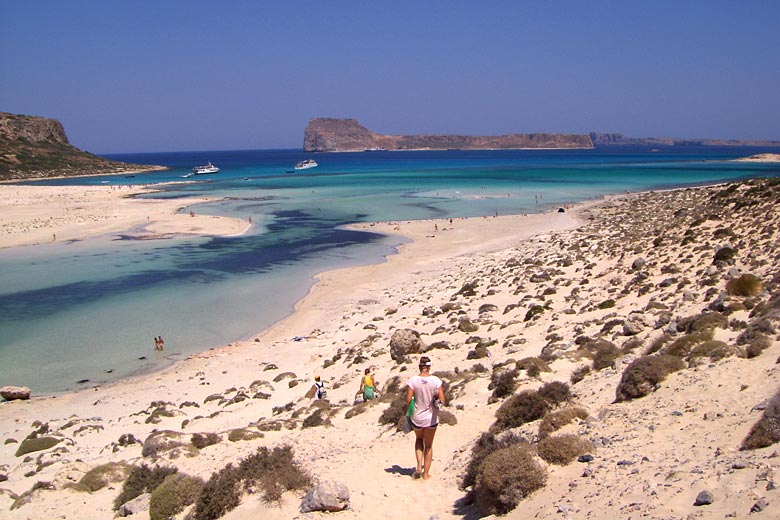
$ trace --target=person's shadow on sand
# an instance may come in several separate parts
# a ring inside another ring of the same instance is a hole
[[[389,468],[385,468],[385,471],[389,473],[397,474],[411,477],[415,473],[415,468],[402,468],[396,464]]]

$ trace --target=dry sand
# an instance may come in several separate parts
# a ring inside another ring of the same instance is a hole
[[[251,227],[249,223],[240,219],[202,215],[179,212],[185,207],[182,200],[139,199],[132,196],[153,191],[155,188],[119,186],[39,186],[0,184],[0,247],[9,247],[76,240],[109,233],[126,232],[138,238],[168,237],[178,234],[205,235],[234,235],[241,234]],[[187,199],[187,206],[209,201],[207,198]]]
[[[363,225],[371,231],[399,233],[413,240],[385,263],[324,273],[294,314],[254,338],[196,355],[160,373],[62,395],[0,404],[0,490],[0,518],[109,518],[121,481],[89,494],[67,488],[90,469],[107,462],[162,463],[203,478],[264,446],[293,445],[297,462],[317,480],[336,480],[349,487],[351,508],[335,514],[297,512],[304,491],[285,492],[280,503],[265,504],[256,494],[245,495],[240,506],[226,515],[225,519],[356,518],[420,519],[479,518],[479,512],[459,485],[476,439],[491,426],[502,400],[489,404],[491,373],[513,360],[542,355],[552,368],[536,377],[519,370],[516,390],[537,389],[543,382],[568,381],[575,369],[592,364],[585,338],[602,338],[624,349],[611,366],[592,372],[571,387],[575,402],[590,414],[560,430],[593,441],[593,462],[559,466],[542,463],[548,473],[547,485],[521,502],[507,518],[778,518],[780,503],[777,446],[740,452],[739,445],[761,413],[753,409],[780,387],[778,317],[772,309],[751,318],[751,311],[772,298],[777,306],[780,214],[777,187],[702,188],[616,197],[572,211],[542,215]],[[431,481],[413,480],[413,438],[378,422],[389,400],[353,407],[363,368],[373,365],[381,388],[397,376],[402,384],[412,373],[417,354],[400,365],[391,359],[389,341],[396,329],[415,329],[431,350],[435,371],[447,372],[454,396],[449,408],[458,422],[438,427]],[[714,338],[732,346],[731,353],[745,355],[737,338],[763,318],[773,327],[765,350],[752,357],[692,358],[690,367],[668,376],[649,396],[614,404],[622,370],[665,333],[676,338],[686,334],[678,324],[712,306],[727,322],[714,330]],[[156,431],[173,431],[186,445],[143,458],[141,443],[120,446],[119,437],[129,433],[142,442]],[[323,410],[331,425],[303,428],[303,421],[319,413],[320,405],[304,397],[316,374],[326,380],[329,404]],[[752,298],[723,296],[727,280],[747,272],[764,280],[764,292]],[[52,448],[16,458],[20,442],[43,424],[59,443]],[[221,442],[198,450],[188,442],[192,433],[217,433]],[[539,420],[518,427],[514,433],[536,443]],[[264,434],[262,438],[233,442],[227,438],[236,428]],[[727,243],[738,250],[733,259],[713,264],[715,252]],[[710,490],[715,501],[706,507],[692,505],[699,491]],[[762,512],[749,514],[750,508],[763,496],[770,503]],[[32,490],[36,482],[49,482],[52,489]],[[463,333],[464,317],[478,329]],[[535,304],[542,310],[536,317],[525,319]],[[473,284],[473,295],[460,289]],[[639,256],[645,265],[632,267]]]
[[[762,162],[771,163],[780,162],[780,154],[772,153],[765,153],[737,159],[734,161],[741,162]]]

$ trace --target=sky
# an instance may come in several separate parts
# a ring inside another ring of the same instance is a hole
[[[313,117],[351,117],[375,132],[391,134],[444,133],[482,135],[535,132],[615,132],[637,137],[780,139],[780,0],[527,1],[475,0],[359,1],[355,0],[211,1],[0,0],[0,111],[60,119],[73,145],[95,153],[302,148],[304,127]]]

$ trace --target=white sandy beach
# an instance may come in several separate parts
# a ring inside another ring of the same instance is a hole
[[[0,247],[9,247],[76,240],[109,233],[126,232],[133,229],[132,234],[139,238],[176,234],[207,235],[236,235],[245,232],[251,225],[247,222],[239,219],[201,215],[179,211],[185,206],[181,200],[166,200],[138,199],[131,196],[148,192],[154,188],[118,186],[40,186],[0,184]],[[187,200],[187,206],[208,201],[204,198]]]
[[[721,187],[630,195],[578,206],[574,211],[537,215],[356,225],[373,232],[398,233],[412,240],[385,263],[326,272],[289,317],[252,338],[193,356],[161,372],[58,396],[0,403],[0,508],[0,518],[110,518],[122,482],[113,482],[92,493],[68,489],[90,469],[108,463],[172,465],[184,473],[203,478],[264,446],[293,445],[296,461],[318,481],[335,479],[350,489],[350,508],[340,513],[300,513],[298,509],[306,490],[285,492],[280,503],[267,504],[251,493],[225,519],[357,518],[420,519],[477,518],[481,515],[459,487],[475,441],[489,429],[504,398],[489,404],[491,373],[524,358],[543,356],[551,368],[535,377],[520,369],[516,391],[539,388],[544,382],[570,383],[574,402],[590,415],[559,430],[592,441],[593,462],[560,466],[541,462],[548,474],[546,486],[519,503],[507,518],[777,518],[780,505],[780,465],[774,447],[740,452],[739,445],[761,413],[753,409],[780,387],[778,316],[770,312],[762,317],[775,326],[760,354],[748,359],[737,338],[754,323],[750,310],[778,298],[777,259],[780,252],[780,221],[775,188],[772,196],[737,211],[713,196]],[[39,197],[1,185],[3,246],[43,242],[55,232],[59,241],[124,230],[149,218],[148,233],[241,233],[242,223],[172,214],[181,205],[118,198],[128,194],[82,188],[60,203],[56,191],[44,196],[44,215],[18,202]],[[414,480],[413,438],[378,422],[389,401],[353,408],[362,369],[374,366],[381,387],[396,376],[403,384],[415,371],[417,353],[401,364],[391,358],[389,340],[398,329],[416,330],[425,344],[432,345],[433,370],[450,379],[454,398],[448,407],[458,424],[441,424],[436,435],[431,481]],[[649,396],[614,404],[622,370],[666,333],[671,338],[686,335],[674,325],[709,308],[724,290],[729,279],[751,272],[764,282],[764,291],[750,299],[726,295],[716,310],[725,320],[712,337],[734,347],[730,357],[703,360],[668,376]],[[572,372],[593,362],[584,338],[608,340],[621,350],[614,362],[571,385]],[[327,383],[329,405],[324,408],[329,425],[303,428],[303,420],[320,410],[304,395],[317,374]],[[141,442],[166,430],[183,444],[144,458],[140,442],[119,446],[120,436],[130,434]],[[43,425],[58,445],[24,456],[15,456],[22,440]],[[217,433],[218,443],[198,449],[188,443],[192,433]],[[714,264],[712,255],[727,243],[738,250],[731,263]],[[539,420],[515,428],[515,433],[536,443]],[[242,428],[262,436],[251,440],[229,441],[230,433]],[[713,493],[712,505],[692,505],[702,489]],[[750,514],[750,508],[763,497],[770,505]],[[469,355],[481,343],[487,358]],[[532,306],[539,305],[538,316],[527,318]],[[89,208],[76,218],[74,206]],[[462,290],[467,283],[474,287],[473,296]]]

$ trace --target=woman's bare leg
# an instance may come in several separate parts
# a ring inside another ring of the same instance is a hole
[[[424,470],[423,475],[423,479],[427,479],[430,478],[430,473],[429,475],[433,454],[432,446],[434,438],[436,432],[436,428],[424,428],[423,431]]]
[[[416,436],[415,445],[415,451],[417,466],[415,473],[415,478],[419,477],[423,471],[424,443],[424,435],[425,429],[415,429],[414,431]]]

